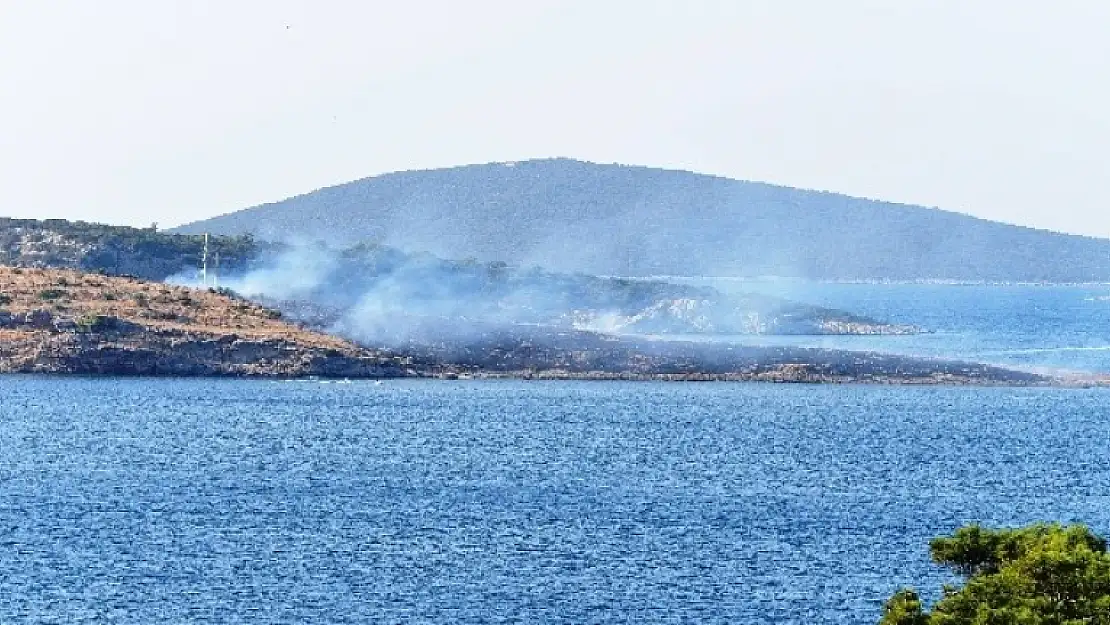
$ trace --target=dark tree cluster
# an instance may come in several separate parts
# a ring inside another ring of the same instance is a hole
[[[928,611],[917,593],[910,589],[902,589],[886,602],[880,625],[1110,625],[1110,559],[1106,541],[1081,525],[1038,524],[1019,529],[990,530],[974,525],[959,529],[952,536],[937,538],[931,542],[931,556],[936,563],[947,567],[966,579],[962,587],[944,586],[941,599]]]
[[[114,275],[135,275],[146,279],[161,280],[186,268],[197,267],[200,263],[204,245],[204,235],[184,235],[160,232],[153,228],[136,228],[58,219],[38,220],[0,217],[0,264],[71,268]],[[222,267],[229,270],[240,269],[269,246],[256,242],[249,234],[235,236],[211,236],[208,243],[210,256],[214,259],[218,256]]]

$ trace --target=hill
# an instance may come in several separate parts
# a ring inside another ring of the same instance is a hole
[[[364,244],[340,250],[314,245],[293,245],[259,242],[249,236],[210,236],[208,242],[211,260],[220,259],[220,283],[309,321],[328,319],[331,324],[315,326],[332,331],[340,321],[351,337],[378,345],[403,334],[411,324],[461,327],[471,322],[524,323],[635,334],[898,334],[917,331],[846,313],[755,294],[725,297],[715,290],[654,281],[632,280],[515,269],[499,262],[455,261],[405,253],[394,248]],[[64,268],[195,285],[205,237],[61,220],[20,220],[0,218],[0,263],[30,268]]]
[[[118,275],[127,275],[159,281],[183,271],[196,271],[200,265],[205,241],[203,236],[175,234],[153,230],[58,219],[40,220],[0,217],[0,264],[37,268],[65,268]],[[209,251],[213,260],[218,259],[222,270],[228,272],[243,271],[252,259],[272,247],[256,242],[249,236],[231,237],[209,237]]]
[[[982,281],[1110,281],[1110,241],[1048,232],[987,221],[940,210],[663,169],[548,159],[395,173],[359,180],[183,226],[177,232],[249,235],[268,240],[320,240],[339,245],[369,240],[452,258],[466,258],[606,275],[776,275],[823,279],[933,279]]]
[[[333,336],[308,331],[281,320],[278,312],[221,293],[67,270],[23,268],[0,266],[0,372],[95,373],[150,375],[225,375],[387,377],[413,375],[409,361],[384,351],[363,348]]]

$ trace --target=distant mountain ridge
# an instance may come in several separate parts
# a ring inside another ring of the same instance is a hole
[[[1003,224],[945,211],[673,170],[591,163],[568,159],[544,159],[386,174],[335,186],[176,228],[181,233],[251,234],[262,240],[322,240],[339,245],[368,240],[439,255],[607,275],[661,275],[786,276],[819,279],[855,279],[1079,282],[1110,280],[1110,241]]]

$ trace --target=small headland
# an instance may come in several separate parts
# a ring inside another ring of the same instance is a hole
[[[470,332],[467,340],[424,334],[421,340],[393,347],[421,362],[444,363],[446,375],[459,374],[477,378],[503,377],[549,379],[728,381],[833,384],[856,383],[913,385],[1051,386],[1064,384],[1054,376],[976,363],[843,350],[641,339],[606,335],[593,332],[523,326],[502,327]]]
[[[392,377],[416,375],[409,361],[390,352],[361,347],[336,337],[303,329],[281,319],[280,313],[223,292],[179,287],[127,277],[113,277],[71,270],[0,266],[0,372],[136,375],[326,377]]]

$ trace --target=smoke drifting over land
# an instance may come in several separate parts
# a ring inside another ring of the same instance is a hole
[[[368,344],[397,345],[452,343],[463,345],[530,328],[529,334],[583,331],[636,335],[669,334],[803,334],[888,333],[908,331],[844,313],[759,295],[725,296],[711,288],[652,281],[551,273],[536,269],[520,269],[497,263],[447,261],[428,255],[409,255],[392,248],[365,245],[340,251],[317,245],[297,245],[256,260],[246,272],[221,278],[220,284],[245,297],[262,301],[284,312],[288,318]],[[190,283],[192,276],[179,276],[176,281]]]
[[[239,275],[223,279],[223,286],[248,297],[262,297],[279,300],[297,299],[310,296],[319,290],[321,286],[327,284],[332,273],[337,269],[338,261],[336,255],[324,249],[305,246],[295,246],[282,253],[270,257],[260,266]]]

